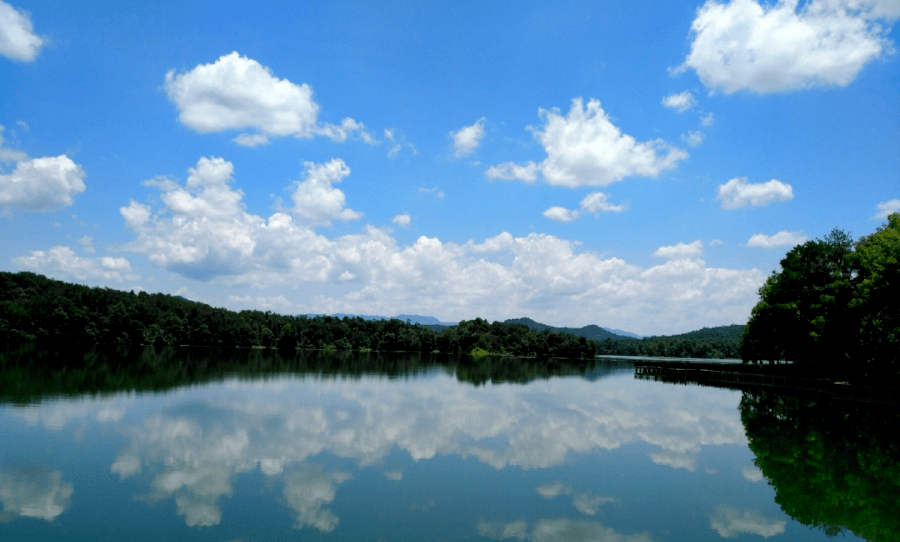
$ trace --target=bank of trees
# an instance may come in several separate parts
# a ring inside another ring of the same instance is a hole
[[[289,316],[257,311],[235,312],[169,295],[127,292],[65,283],[32,273],[0,273],[0,340],[88,345],[103,344],[130,346],[145,344],[158,346],[177,345],[233,347],[266,347],[290,350],[298,349],[361,350],[418,352],[468,353],[477,348],[491,353],[545,358],[560,357],[574,358],[593,357],[596,347],[592,340],[550,331],[535,332],[522,325],[488,322],[478,318],[440,332],[394,319],[375,321],[352,318]]]
[[[732,358],[739,358],[741,341],[745,326],[736,324],[698,330],[683,334],[668,336],[652,336],[639,339],[623,338],[598,341],[598,354],[606,355],[699,358],[713,359]]]
[[[742,358],[749,362],[788,360],[826,371],[897,377],[899,372],[900,342],[900,249],[900,213],[893,213],[877,231],[854,242],[846,232],[836,229],[823,239],[809,241],[792,249],[781,262],[781,270],[773,273],[759,291],[760,301],[753,309],[743,337]]]

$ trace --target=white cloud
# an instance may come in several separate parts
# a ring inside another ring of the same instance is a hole
[[[2,507],[0,514],[0,521],[8,520],[15,516],[42,519],[46,521],[52,521],[70,507],[73,490],[72,484],[62,481],[61,473],[40,468],[26,468],[4,467],[0,469],[0,503]]]
[[[781,0],[773,4],[761,5],[755,0],[733,0],[725,5],[715,0],[708,0],[698,11],[691,28],[693,37],[691,51],[676,72],[692,68],[711,92],[720,90],[727,94],[742,90],[760,93],[781,92],[817,86],[844,86],[852,82],[866,64],[893,48],[887,37],[888,28],[878,23],[893,21],[900,16],[895,0],[812,0],[800,6],[798,0]]]
[[[302,197],[294,209],[275,212],[267,218],[246,211],[241,191],[231,186],[232,164],[223,160],[202,158],[193,169],[185,186],[162,179],[147,183],[162,190],[160,210],[134,201],[120,209],[126,226],[136,236],[125,248],[146,255],[152,264],[187,277],[230,285],[247,285],[260,288],[282,288],[279,293],[317,313],[395,314],[398,306],[411,313],[444,315],[448,321],[477,316],[504,319],[510,314],[528,314],[537,319],[568,325],[583,322],[617,322],[617,327],[661,333],[745,320],[757,299],[757,291],[766,276],[757,269],[736,270],[708,267],[701,259],[673,260],[646,269],[577,249],[579,243],[536,232],[519,238],[504,232],[480,242],[452,243],[424,236],[407,245],[400,245],[389,230],[366,226],[358,233],[329,238],[316,232],[310,218],[345,217],[343,206],[331,205],[327,214],[314,202],[307,208]],[[346,165],[339,160],[309,167],[309,179],[336,181],[347,173]],[[315,284],[316,294],[308,298],[283,290],[286,285],[296,287]],[[674,312],[683,316],[675,322],[668,316]],[[309,217],[297,215],[303,208]]]
[[[761,233],[752,235],[747,244],[748,247],[766,248],[772,248],[786,246],[794,246],[806,242],[809,238],[801,231],[792,231],[782,230],[775,234],[770,236]]]
[[[0,164],[4,163],[17,162],[27,160],[27,154],[23,152],[12,149],[6,148],[3,146],[4,140],[3,132],[5,131],[5,127],[0,124]]]
[[[485,136],[484,126],[486,119],[482,117],[472,125],[466,126],[455,132],[450,133],[454,143],[455,156],[460,157],[465,156],[473,152],[480,144],[481,140]]]
[[[9,174],[0,174],[0,205],[6,204],[34,211],[47,211],[56,210],[73,204],[75,195],[85,190],[84,178],[85,174],[82,168],[65,155],[55,157],[48,157],[25,160],[17,162],[15,170]]]
[[[489,179],[494,180],[498,179],[505,180],[521,180],[527,182],[536,182],[539,165],[530,161],[523,165],[516,164],[512,162],[508,162],[492,166],[486,171],[486,175]]]
[[[53,277],[64,279],[75,279],[79,281],[112,281],[121,282],[126,279],[135,281],[139,276],[133,273],[130,263],[127,259],[120,257],[102,257],[80,258],[70,247],[60,246],[55,246],[46,251],[31,251],[30,255],[13,258],[13,262],[22,267]]]
[[[513,540],[537,542],[654,542],[646,533],[634,535],[624,535],[597,522],[589,521],[576,521],[568,519],[557,519],[555,520],[541,520],[536,523],[532,532],[528,533],[528,523],[524,520],[509,522],[492,522],[482,521],[478,523],[477,529],[480,536],[498,540]]]
[[[551,220],[562,222],[568,222],[576,220],[580,215],[579,211],[567,209],[560,206],[553,206],[542,212],[543,216]]]
[[[663,98],[662,103],[665,107],[675,109],[680,113],[682,113],[693,107],[697,104],[697,100],[690,91],[684,91],[684,92],[669,95]]]
[[[712,247],[719,246],[724,244],[724,241],[719,239],[714,239],[709,242],[709,246]]]
[[[567,117],[563,117],[558,109],[538,111],[545,122],[543,129],[529,127],[548,155],[539,165],[531,161],[521,165],[509,162],[493,166],[487,170],[486,175],[492,179],[516,179],[532,182],[536,180],[538,170],[548,184],[568,187],[591,186],[604,186],[631,176],[656,177],[663,171],[677,166],[678,162],[687,158],[687,153],[658,139],[639,143],[632,136],[622,133],[610,120],[598,101],[592,98],[585,107],[581,97],[573,100]]]
[[[571,210],[558,206],[554,206],[544,211],[543,214],[546,218],[557,221],[568,222],[578,219],[584,213],[590,213],[597,216],[602,212],[619,212],[624,211],[626,207],[623,205],[614,205],[608,202],[608,194],[601,192],[593,192],[584,197],[580,203],[580,210]]]
[[[731,210],[741,208],[748,205],[755,206],[764,206],[776,201],[783,202],[793,200],[792,185],[773,179],[765,183],[751,184],[746,182],[746,178],[734,178],[724,184],[719,186],[717,198],[722,202],[722,208]]]
[[[444,199],[445,194],[436,186],[431,188],[419,187],[418,191],[421,193],[430,194],[434,194],[435,197],[439,199]]]
[[[695,147],[701,144],[703,140],[703,134],[698,131],[690,131],[681,136],[681,140],[686,144],[691,147]]]
[[[675,245],[659,247],[653,254],[653,256],[668,259],[686,259],[699,258],[703,253],[703,244],[701,240],[696,240],[688,244],[684,243],[679,243]]]
[[[625,210],[625,205],[614,205],[608,202],[608,194],[601,192],[594,192],[585,196],[580,203],[581,210],[585,212],[592,213],[596,215],[602,212],[621,212]]]
[[[165,87],[169,98],[179,110],[179,120],[186,126],[203,134],[228,130],[256,129],[257,133],[242,133],[235,138],[235,142],[244,146],[255,146],[267,143],[270,136],[290,136],[305,138],[321,135],[340,142],[355,134],[368,143],[375,143],[374,139],[365,131],[364,125],[350,118],[344,119],[340,125],[329,124],[319,125],[317,119],[319,106],[313,99],[313,89],[307,84],[296,84],[286,79],[279,79],[257,61],[234,52],[221,57],[212,64],[199,65],[190,71],[178,75],[173,69],[166,74]]]
[[[900,199],[895,198],[887,201],[878,203],[877,206],[878,212],[871,218],[876,219],[882,219],[887,218],[890,214],[900,212]]]
[[[411,222],[411,216],[407,213],[403,213],[394,217],[391,222],[399,226],[404,228],[409,226]]]
[[[93,245],[93,239],[91,236],[85,235],[78,240],[79,244],[85,252],[92,253],[92,254],[96,252],[96,250]]]
[[[715,121],[715,115],[712,113],[708,113],[710,114],[704,115],[701,119],[701,124],[704,126],[711,126]]]
[[[386,479],[393,481],[402,481],[403,477],[403,471],[400,469],[393,469],[384,473]]]
[[[354,211],[345,207],[345,193],[331,185],[340,182],[350,174],[350,169],[342,159],[334,159],[324,164],[317,164],[305,161],[306,177],[304,181],[298,183],[292,196],[294,203],[292,214],[314,225],[330,225],[332,220],[348,221],[360,218],[362,213]]]
[[[27,12],[21,11],[7,3],[0,1],[0,54],[13,60],[24,61],[34,61],[43,45],[44,40],[33,33],[33,25]]]
[[[784,533],[786,524],[785,520],[779,520],[765,517],[758,512],[749,510],[740,512],[730,506],[718,506],[715,514],[710,517],[711,528],[725,538],[734,538],[742,534],[751,534],[767,538]]]
[[[249,147],[253,147],[270,144],[269,136],[263,134],[250,134],[244,133],[234,137],[234,142],[242,146]]]

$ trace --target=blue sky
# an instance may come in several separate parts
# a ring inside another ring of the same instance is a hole
[[[806,2],[492,2],[411,4],[407,2],[121,3],[0,2],[0,271],[29,270],[67,281],[123,289],[171,293],[233,309],[252,308],[287,313],[427,314],[448,322],[480,316],[494,321],[524,316],[555,325],[601,325],[651,335],[747,321],[759,287],[792,245],[841,227],[856,237],[876,230],[888,212],[900,210],[900,55],[896,39],[900,9],[898,0],[814,0]]]

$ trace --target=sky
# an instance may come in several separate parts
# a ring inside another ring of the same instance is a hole
[[[480,317],[493,321],[526,316],[556,326],[601,325],[650,336],[746,322],[762,285],[791,247],[841,228],[856,238],[871,233],[900,207],[900,0],[537,2],[205,2],[0,2],[0,271],[33,271],[68,282],[126,290],[169,293],[233,310],[253,309],[286,314],[421,314],[449,322]]]

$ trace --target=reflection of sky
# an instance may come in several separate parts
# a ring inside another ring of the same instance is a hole
[[[12,467],[0,466],[0,503],[2,507],[0,514],[0,522],[20,517],[38,518],[48,521],[52,521],[70,506],[73,489],[72,484],[64,482],[60,471],[49,471],[43,468],[26,466]]]
[[[130,496],[146,503],[168,503],[188,527],[220,526],[228,518],[222,504],[233,501],[238,477],[254,474],[277,496],[276,504],[295,526],[332,534],[342,524],[341,494],[358,491],[364,472],[373,469],[381,483],[402,491],[422,482],[418,464],[440,457],[478,464],[495,473],[512,468],[522,473],[567,468],[578,457],[630,446],[644,457],[641,465],[670,467],[671,476],[715,476],[718,468],[704,459],[704,451],[726,445],[747,445],[737,409],[741,394],[728,390],[670,385],[634,380],[630,374],[589,381],[578,378],[559,378],[522,385],[504,384],[473,387],[442,373],[404,380],[285,378],[251,381],[232,380],[155,395],[122,394],[99,398],[53,400],[27,407],[0,406],[0,418],[60,437],[87,424],[121,436],[105,472],[137,491]],[[622,492],[578,481],[578,474],[538,480],[523,493],[569,519],[539,520],[509,512],[507,521],[472,520],[471,526],[489,538],[542,541],[565,540],[602,540],[641,541],[650,539],[635,527],[621,529],[604,519],[624,511]],[[741,506],[741,511],[713,503],[705,528],[715,538],[743,533],[772,537],[785,527]],[[24,495],[48,495],[45,509],[34,516],[52,519],[65,511],[73,492],[57,473],[42,479],[17,478],[32,483],[30,491],[0,493],[5,511],[22,516]],[[436,515],[442,506],[441,487],[424,484],[415,495],[407,494],[404,510]],[[739,482],[762,489],[743,455],[740,464],[729,467]],[[397,453],[408,459],[398,464]]]

